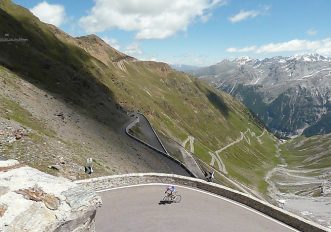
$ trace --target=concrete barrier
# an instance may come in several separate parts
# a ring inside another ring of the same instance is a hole
[[[258,199],[250,195],[236,191],[226,187],[213,183],[209,183],[199,179],[193,178],[170,174],[146,173],[140,173],[138,174],[130,174],[110,176],[102,177],[91,179],[76,181],[76,183],[84,185],[98,191],[119,187],[143,184],[156,183],[174,184],[179,185],[192,187],[218,195],[227,198],[245,205],[265,214],[294,228],[306,232],[314,232],[331,231],[315,223],[279,208],[264,201]]]

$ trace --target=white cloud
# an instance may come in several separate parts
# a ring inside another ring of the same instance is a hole
[[[326,39],[318,40],[300,40],[296,39],[284,42],[276,43],[271,43],[259,46],[254,45],[254,46],[247,47],[241,48],[235,48],[233,47],[226,50],[228,52],[246,52],[265,53],[269,53],[292,52],[314,52],[326,55],[330,55],[331,53],[331,38],[324,38]]]
[[[102,41],[103,40],[112,47],[116,49],[117,50],[119,50],[121,48],[119,43],[116,39],[107,37],[108,36],[101,37]]]
[[[309,29],[306,33],[311,36],[315,36],[317,34],[317,30],[311,29]]]
[[[104,31],[109,29],[116,28],[128,31],[136,31],[136,39],[162,39],[172,36],[177,32],[186,30],[190,23],[197,19],[204,21],[208,20],[212,9],[225,3],[225,0],[138,0],[95,0],[95,4],[87,16],[80,18],[80,26],[85,29],[88,33],[95,33]]]
[[[35,6],[29,10],[42,21],[56,26],[60,26],[65,20],[66,15],[64,6],[55,4],[50,4],[45,1],[43,1]]]
[[[125,53],[132,56],[142,55],[143,53],[138,43],[133,43],[129,45],[125,48],[124,54]]]
[[[286,42],[276,43],[271,43],[264,45],[260,47],[255,51],[258,53],[269,53],[280,52],[295,51],[314,50],[321,46],[321,42],[319,41],[311,41],[294,39]]]
[[[240,12],[235,15],[234,15],[230,17],[229,16],[229,20],[233,23],[236,23],[247,19],[250,18],[254,18],[260,14],[260,12],[258,11],[247,11],[241,10]]]
[[[251,52],[256,50],[256,46],[248,46],[250,47],[236,48],[232,47],[225,50],[228,52],[233,52],[231,53],[236,52]]]
[[[232,23],[237,23],[246,20],[250,18],[254,18],[261,15],[265,14],[266,12],[270,10],[271,7],[270,6],[266,6],[262,8],[264,9],[256,10],[250,10],[248,11],[244,10],[240,10],[240,12],[228,18]]]

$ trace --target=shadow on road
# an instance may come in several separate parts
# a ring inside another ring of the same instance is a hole
[[[157,204],[162,205],[164,205],[173,203],[173,201],[162,200]]]

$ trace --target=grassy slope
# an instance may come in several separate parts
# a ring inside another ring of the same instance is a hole
[[[273,177],[273,181],[277,184],[277,182],[284,183],[289,182],[287,184],[278,185],[278,190],[284,193],[294,194],[302,196],[315,197],[322,197],[320,185],[326,187],[329,180],[330,180],[331,149],[331,134],[326,135],[320,135],[307,138],[302,136],[289,141],[281,145],[282,153],[284,160],[288,164],[282,173],[278,173]],[[307,180],[310,180],[311,184],[309,184]],[[297,184],[292,185],[293,181]]]
[[[20,84],[21,77],[7,69],[0,66],[0,87],[4,85],[6,88],[0,88],[0,121],[9,120],[16,123],[21,128],[29,131],[23,139],[14,143],[0,143],[0,156],[12,159],[19,159],[20,161],[38,169],[51,174],[58,175],[59,173],[53,169],[49,169],[48,166],[55,164],[58,160],[57,156],[64,156],[69,155],[65,159],[72,162],[67,164],[72,166],[68,169],[64,170],[61,174],[67,177],[82,178],[88,177],[79,171],[79,173],[75,172],[80,166],[85,164],[85,160],[92,153],[84,146],[68,141],[63,140],[47,123],[44,119],[38,119],[27,110],[24,105],[21,105],[15,95],[17,93],[22,94],[29,99],[31,96],[24,92],[21,87]],[[106,165],[96,163],[94,167],[96,176],[104,175],[112,173]],[[95,155],[97,163],[99,158],[103,158]],[[1,132],[2,127],[0,130],[0,138],[3,139]],[[9,92],[10,97],[4,92]],[[58,147],[53,144],[60,144]],[[76,169],[73,173],[72,169]],[[43,109],[47,111],[48,109]]]
[[[22,37],[30,40],[26,43],[0,43],[0,64],[28,79],[41,87],[55,93],[61,94],[65,99],[69,99],[84,108],[88,109],[87,111],[95,115],[104,115],[99,112],[111,112],[109,115],[117,114],[115,104],[116,100],[110,90],[99,82],[96,77],[98,74],[98,66],[95,65],[96,61],[90,55],[80,48],[69,43],[63,42],[56,38],[47,25],[42,23],[27,10],[21,7],[11,4],[10,0],[0,1],[0,31],[4,31],[14,37]],[[104,121],[109,121],[109,117]]]
[[[331,135],[329,134],[327,135],[323,135],[315,136],[307,138],[303,136],[297,138],[286,143],[282,145],[282,152],[289,166],[293,168],[300,166],[308,170],[328,168],[330,167],[331,159]]]
[[[68,98],[95,115],[101,115],[97,112],[106,112],[104,120],[112,121],[117,120],[116,106],[120,106],[128,110],[138,110],[146,114],[159,132],[174,139],[179,142],[191,135],[196,138],[195,148],[197,156],[205,162],[210,162],[209,151],[214,151],[225,146],[240,137],[240,133],[249,129],[257,135],[261,134],[263,129],[243,105],[227,94],[219,92],[208,85],[185,74],[174,71],[167,64],[129,60],[124,60],[119,68],[119,62],[103,62],[91,56],[86,49],[81,49],[77,44],[79,40],[72,39],[62,41],[53,34],[54,29],[40,22],[24,9],[16,6],[5,0],[0,3],[0,30],[12,34],[30,39],[28,44],[9,44],[0,48],[0,64],[35,81],[48,90],[61,94],[64,98]],[[229,170],[229,175],[250,186],[265,193],[264,174],[279,162],[274,158],[275,146],[271,136],[267,134],[261,138],[262,145],[252,136],[250,144],[243,141],[220,154]],[[109,51],[109,56],[114,54],[113,50]]]

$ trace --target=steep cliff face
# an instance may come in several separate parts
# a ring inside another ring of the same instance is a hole
[[[29,231],[33,232],[46,231],[52,231],[63,232],[67,231],[80,232],[90,232],[95,231],[95,217],[97,208],[101,206],[101,198],[92,190],[78,185],[66,179],[52,176],[41,172],[37,170],[21,164],[14,160],[0,161],[0,231],[8,232],[21,231]]]
[[[330,106],[331,98],[331,59],[317,54],[308,54],[308,55],[289,57],[276,57],[262,60],[252,59],[245,57],[233,60],[225,60],[215,65],[195,71],[192,73],[208,80],[220,89],[224,90],[243,101],[248,107],[260,117],[269,128],[283,136],[289,136],[301,134],[305,130],[307,130],[306,135],[329,133],[331,132],[330,128],[323,122],[331,110]],[[308,129],[312,127],[315,129]]]

